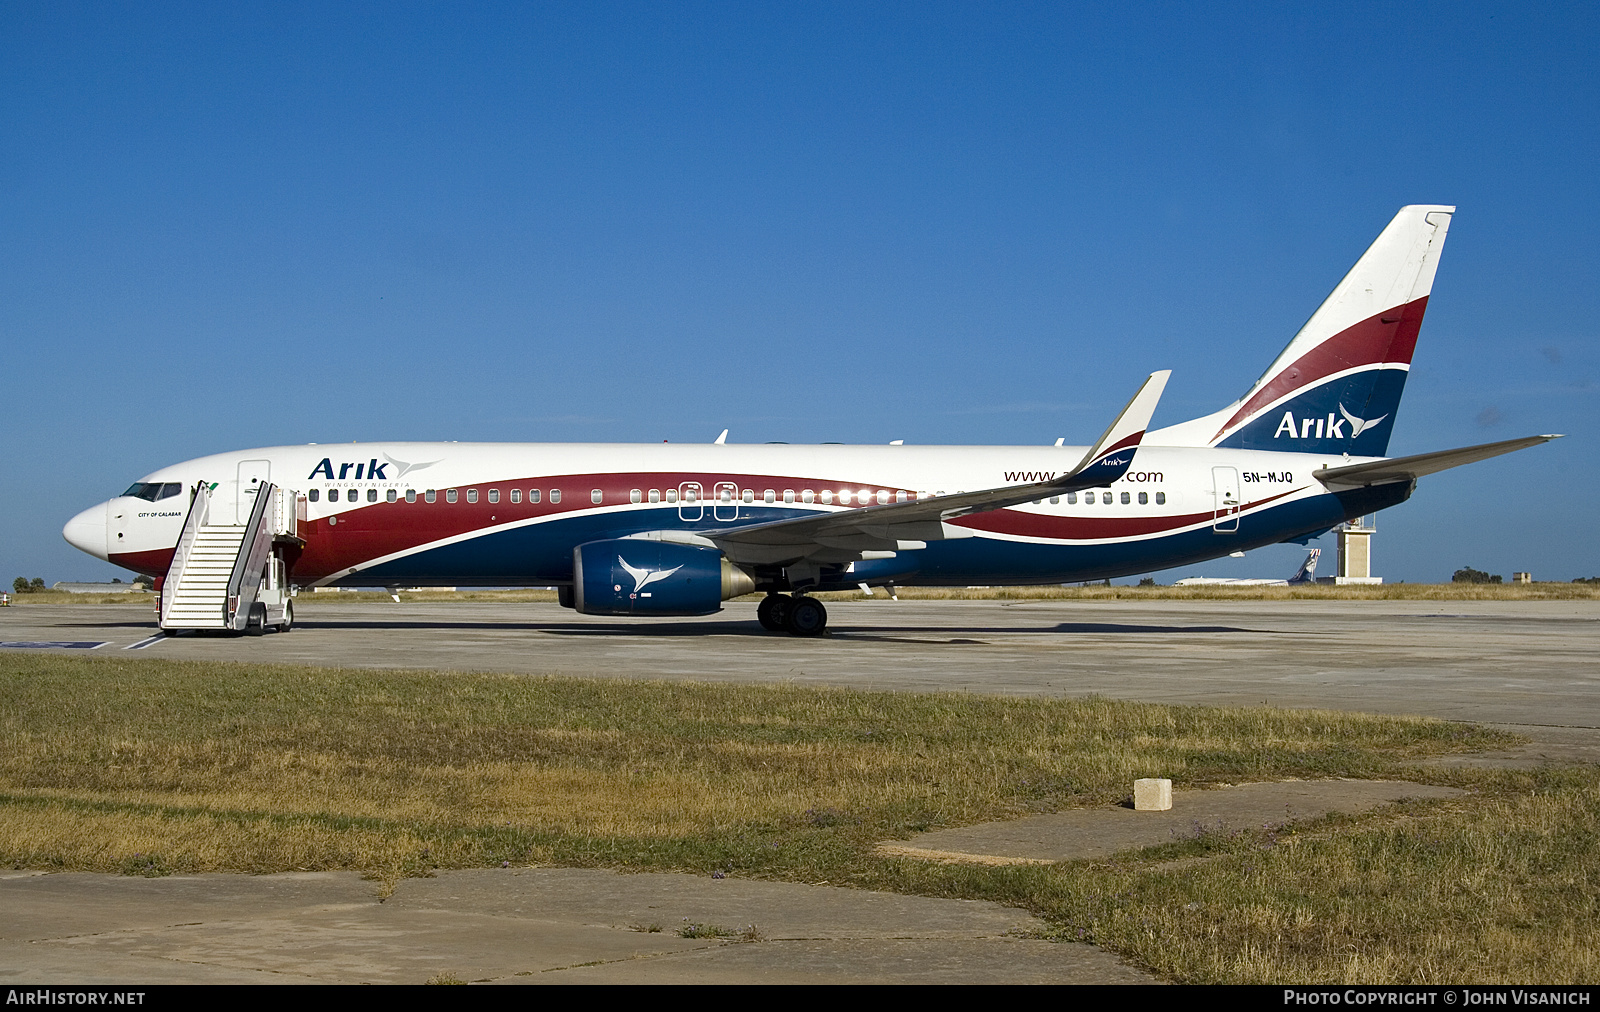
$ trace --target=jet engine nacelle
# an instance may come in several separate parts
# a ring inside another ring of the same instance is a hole
[[[727,561],[717,549],[643,539],[616,539],[582,544],[574,549],[573,607],[580,613],[599,615],[702,615],[720,611],[722,601],[755,591],[752,577]]]

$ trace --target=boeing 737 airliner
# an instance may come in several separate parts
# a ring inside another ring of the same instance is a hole
[[[1097,580],[1172,568],[1280,542],[1304,543],[1339,524],[1406,501],[1421,476],[1558,438],[1545,435],[1394,459],[1384,457],[1454,207],[1423,205],[1404,207],[1243,398],[1205,417],[1146,433],[1168,373],[1154,372],[1093,446],[879,446],[382,443],[264,448],[203,457],[146,474],[124,494],[75,516],[63,529],[67,541],[91,555],[160,579],[162,628],[288,629],[293,621],[292,591],[297,587],[558,586],[562,603],[587,614],[671,616],[713,613],[732,597],[764,591],[759,620],[768,629],[813,636],[825,631],[826,611],[812,593],[868,585],[1042,584]]]

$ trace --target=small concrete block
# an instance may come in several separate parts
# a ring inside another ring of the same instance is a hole
[[[1134,807],[1136,811],[1166,811],[1172,809],[1172,781],[1168,779],[1146,778],[1136,780],[1134,786]]]

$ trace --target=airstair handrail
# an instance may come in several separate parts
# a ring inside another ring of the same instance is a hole
[[[246,618],[259,593],[260,574],[271,549],[272,533],[266,521],[276,488],[272,483],[262,483],[259,487],[245,529],[238,554],[228,580],[225,599],[225,621],[229,628],[239,629],[236,616],[243,614]]]
[[[191,504],[162,587],[161,606],[158,625],[166,628],[176,591],[199,531],[208,521],[212,486],[202,480],[191,489]]]

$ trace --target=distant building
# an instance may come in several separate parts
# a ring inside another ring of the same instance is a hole
[[[1339,585],[1373,585],[1382,583],[1384,578],[1371,576],[1371,537],[1376,532],[1370,517],[1361,517],[1339,526],[1337,530],[1337,551],[1336,574],[1333,578],[1319,578],[1318,582]]]

